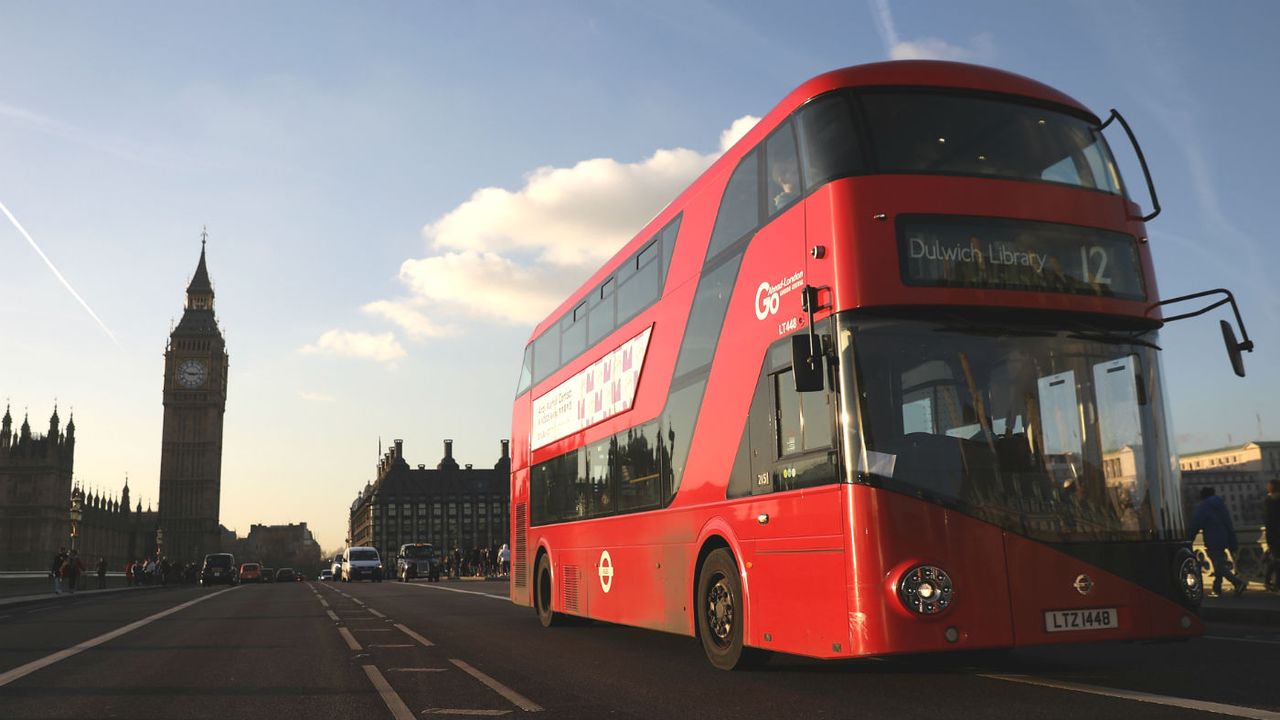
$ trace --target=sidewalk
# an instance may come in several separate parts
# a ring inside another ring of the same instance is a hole
[[[1263,625],[1280,625],[1280,593],[1267,592],[1261,582],[1254,581],[1250,583],[1246,592],[1241,597],[1235,597],[1227,590],[1222,597],[1204,597],[1200,615],[1205,622],[1216,622]],[[1230,584],[1226,582],[1225,587],[1231,588]]]
[[[166,587],[158,584],[127,587],[119,587],[104,589],[91,589],[77,590],[74,594],[66,592],[59,594],[54,594],[50,588],[38,594],[14,595],[0,597],[0,610],[16,606],[47,601],[66,601],[76,598],[96,596],[106,594]],[[96,586],[96,577],[94,581]]]

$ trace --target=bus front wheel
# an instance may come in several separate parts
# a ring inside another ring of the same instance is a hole
[[[708,658],[716,668],[724,670],[749,669],[763,665],[768,660],[768,652],[759,649],[744,647],[743,611],[744,607],[742,588],[737,566],[731,553],[722,548],[711,552],[704,561],[699,576],[695,606],[698,634]]]
[[[553,587],[550,561],[548,555],[543,554],[538,561],[535,573],[534,605],[540,624],[545,627],[562,624],[564,616],[552,610]]]

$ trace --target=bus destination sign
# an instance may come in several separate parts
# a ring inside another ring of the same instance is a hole
[[[959,287],[1091,295],[1131,300],[1147,299],[1136,244],[1130,235],[1085,227],[1006,219],[942,216],[902,216],[897,223],[903,282],[911,286]]]

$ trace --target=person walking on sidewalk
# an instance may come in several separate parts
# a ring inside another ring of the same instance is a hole
[[[55,594],[62,594],[62,567],[67,555],[66,547],[60,547],[53,560],[50,567],[50,576],[53,581],[53,586]]]
[[[107,561],[101,555],[97,566],[98,584],[99,589],[106,589]]]
[[[1268,590],[1275,592],[1280,592],[1280,480],[1273,479],[1268,482],[1267,487],[1268,491],[1264,501],[1265,538],[1268,545],[1265,575],[1265,583]]]
[[[1229,512],[1221,497],[1216,495],[1214,487],[1204,487],[1201,491],[1201,500],[1194,513],[1188,535],[1188,540],[1193,540],[1203,530],[1206,550],[1213,567],[1213,591],[1215,595],[1221,595],[1223,578],[1231,580],[1237,596],[1241,595],[1247,587],[1247,582],[1233,573],[1226,553],[1229,549],[1234,557],[1238,553],[1238,541]]]
[[[62,566],[62,573],[70,595],[75,593],[78,578],[84,571],[84,567],[78,556],[78,551],[73,549],[65,559]]]

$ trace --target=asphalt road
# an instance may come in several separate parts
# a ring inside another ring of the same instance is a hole
[[[92,599],[0,609],[0,716],[6,718],[421,718],[425,717],[640,718],[1072,718],[1280,718],[1280,628],[1210,625],[1208,637],[1175,644],[1113,644],[1022,650],[1004,656],[938,655],[826,663],[779,656],[758,672],[726,673],[711,669],[695,639],[598,623],[542,629],[530,610],[510,605],[503,582],[378,584],[297,583],[218,589],[182,588],[120,593]]]

